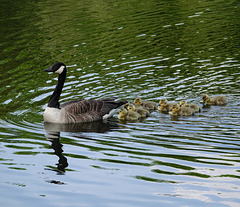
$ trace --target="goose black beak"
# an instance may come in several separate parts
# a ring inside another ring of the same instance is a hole
[[[53,72],[53,71],[52,67],[49,67],[49,68],[42,70],[45,72]]]

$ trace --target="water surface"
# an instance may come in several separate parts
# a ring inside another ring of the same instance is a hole
[[[239,195],[240,166],[239,159],[240,118],[239,91],[240,78],[239,47],[239,1],[208,1],[124,1],[118,2],[110,0],[102,1],[4,1],[0,2],[1,22],[1,53],[0,68],[1,72],[0,105],[0,173],[1,204],[7,206],[43,206],[160,206],[238,206],[240,202]],[[206,93],[213,95],[225,95],[228,100],[228,105],[205,108],[194,116],[173,118],[168,115],[154,111],[149,118],[136,123],[118,123],[117,114],[107,122],[67,125],[44,124],[42,115],[57,81],[57,76],[41,72],[56,61],[64,62],[68,69],[68,74],[60,102],[76,99],[94,99],[118,95],[119,99],[132,101],[136,97],[157,102],[164,97],[171,101],[178,101],[182,99],[201,105],[201,96]]]

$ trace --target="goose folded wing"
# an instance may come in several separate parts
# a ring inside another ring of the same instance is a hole
[[[103,100],[84,100],[68,102],[68,104],[62,105],[61,105],[64,110],[65,110],[66,118],[69,122],[79,122],[77,123],[84,122],[88,122],[100,120],[104,115],[109,113],[112,109],[115,109],[120,106],[127,102],[125,101],[112,101],[108,99],[107,100],[101,99]]]
[[[101,119],[101,111],[98,109],[103,105],[103,101],[91,100],[81,100],[79,101],[73,101],[66,104],[60,105],[63,107],[61,108],[65,110],[66,120],[67,118],[68,122],[79,122],[77,123],[85,122],[89,122],[99,120]]]

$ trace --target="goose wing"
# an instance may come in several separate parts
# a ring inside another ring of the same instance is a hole
[[[65,118],[69,124],[73,122],[75,123],[90,122],[100,120],[102,119],[104,115],[109,114],[112,109],[115,109],[122,105],[126,103],[126,101],[114,101],[113,98],[105,98],[107,99],[93,100],[84,100],[70,101],[65,103],[61,105],[61,110],[62,108],[65,112]]]

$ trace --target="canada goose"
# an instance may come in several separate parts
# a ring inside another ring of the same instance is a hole
[[[169,113],[170,115],[175,116],[187,116],[194,115],[194,112],[191,108],[187,107],[180,107],[180,105],[178,104],[173,104],[171,107],[171,111]]]
[[[160,99],[158,109],[160,112],[169,112],[171,110],[171,106],[176,103],[168,103],[167,99],[163,98],[164,99]]]
[[[150,113],[148,110],[141,108],[137,108],[133,105],[129,105],[127,109],[130,111],[133,111],[138,113],[139,115],[140,113],[141,118],[147,117],[151,114]]]
[[[188,104],[186,100],[181,100],[179,103],[180,107],[188,107],[194,110],[194,112],[200,112],[201,110],[200,106],[199,106],[196,104],[191,104],[193,103]]]
[[[210,99],[209,95],[206,94],[202,96],[202,100],[204,105],[225,105],[227,101],[226,97],[224,96],[215,96],[211,98]]]
[[[134,101],[134,105],[139,106],[139,105],[143,107],[144,109],[149,110],[153,110],[157,109],[157,104],[155,102],[151,101],[143,101],[139,98],[136,98]]]
[[[126,103],[126,101],[114,101],[115,97],[108,98],[104,99],[94,100],[81,100],[69,101],[60,105],[59,100],[65,80],[66,76],[66,65],[60,62],[57,62],[47,69],[43,70],[46,72],[53,72],[59,75],[57,84],[53,93],[43,114],[45,122],[62,123],[76,123],[91,122],[103,119],[107,119],[107,118],[112,116],[116,109],[120,106]]]
[[[133,111],[128,111],[124,108],[122,109],[120,109],[118,117],[119,120],[126,121],[136,121],[140,119],[141,118],[139,114]]]

